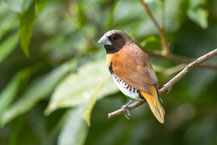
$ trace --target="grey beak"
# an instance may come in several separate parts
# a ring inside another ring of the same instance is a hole
[[[104,35],[103,35],[98,42],[100,44],[108,45],[112,45],[111,41],[107,38],[109,37],[107,37]]]

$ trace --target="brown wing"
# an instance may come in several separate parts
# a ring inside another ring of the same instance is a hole
[[[112,59],[112,68],[114,73],[128,84],[133,87],[137,89],[149,93],[147,94],[151,94],[151,92],[149,86],[155,86],[156,89],[158,89],[158,83],[157,78],[154,71],[153,70],[147,55],[136,45],[135,44],[127,47],[127,46],[114,55]]]

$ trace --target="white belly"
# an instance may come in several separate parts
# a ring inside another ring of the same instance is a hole
[[[112,76],[113,79],[118,88],[120,89],[122,93],[129,97],[133,99],[140,99],[139,94],[139,90],[136,89],[130,86],[125,82],[113,73]]]

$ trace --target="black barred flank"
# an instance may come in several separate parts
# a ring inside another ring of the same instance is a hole
[[[113,71],[112,65],[112,61],[109,66],[109,70],[113,77],[114,81],[121,85],[122,85],[122,87],[126,89],[129,93],[134,93],[135,96],[137,94],[139,98],[139,94],[140,94],[138,89],[135,88],[129,85],[123,80],[117,76],[116,75]],[[143,98],[142,98],[143,100],[145,99]],[[128,96],[131,97],[133,96]]]
[[[112,63],[111,61],[109,68],[110,73],[113,74],[114,73],[112,67]]]

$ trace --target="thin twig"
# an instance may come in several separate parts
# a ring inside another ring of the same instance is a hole
[[[161,15],[161,27],[163,30],[164,32],[165,28],[165,4],[164,0],[162,0],[160,1]]]
[[[163,49],[162,53],[163,55],[167,55],[171,52],[170,51],[167,44],[163,29],[161,27],[156,20],[150,10],[146,2],[144,1],[146,0],[140,0],[140,2],[143,6],[146,12],[150,18],[151,20],[152,21],[159,32],[161,40],[161,44]]]
[[[177,82],[181,79],[191,70],[202,63],[203,63],[208,60],[217,55],[217,48],[212,51],[200,57],[194,61],[190,63],[179,73],[163,86],[159,91],[159,95],[163,95],[162,94],[167,92],[168,93]],[[114,117],[125,113],[127,111],[124,109],[120,109],[118,110],[108,114],[108,117],[109,119]],[[143,101],[139,101],[134,103],[130,105],[129,104],[129,109],[131,110],[135,108],[140,106],[146,102]]]
[[[193,62],[195,59],[182,56],[176,55],[171,53],[166,56],[162,55],[163,54],[159,51],[150,51],[146,49],[145,52],[147,52],[149,55],[158,57],[169,60],[175,63],[179,64],[183,64],[183,63],[187,64]],[[213,63],[209,64],[199,64],[198,67],[208,69],[217,69],[217,63]]]

